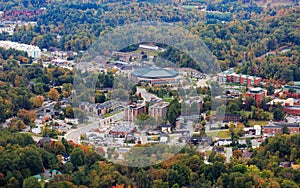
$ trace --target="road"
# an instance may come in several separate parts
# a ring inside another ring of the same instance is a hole
[[[155,95],[148,92],[143,88],[137,88],[137,93],[139,94],[140,92],[142,96],[146,101],[150,101],[152,98],[157,99],[161,99]]]
[[[79,128],[71,130],[71,131],[64,135],[65,139],[70,140],[71,140],[75,143],[80,143],[79,138],[81,134],[88,132],[91,130],[100,126],[108,125],[110,121],[111,122],[116,121],[124,118],[124,113],[123,111],[110,117],[105,118],[100,120],[97,120],[89,124],[84,126],[80,126]]]
[[[226,154],[225,152],[226,158],[226,163],[229,163],[230,162],[230,158],[231,158],[233,154],[231,146],[230,148],[225,148]]]

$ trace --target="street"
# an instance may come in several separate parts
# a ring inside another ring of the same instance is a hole
[[[81,134],[88,132],[91,130],[100,126],[108,125],[110,121],[111,122],[112,122],[123,119],[124,115],[124,112],[120,112],[120,113],[114,115],[110,117],[105,118],[97,121],[95,121],[87,125],[80,126],[79,128],[72,130],[66,134],[64,135],[65,139],[70,140],[71,140],[75,143],[79,144],[79,138]]]

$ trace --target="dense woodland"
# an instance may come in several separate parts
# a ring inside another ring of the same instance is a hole
[[[38,22],[38,26],[32,27],[18,27],[13,35],[9,37],[6,33],[0,34],[0,39],[6,39],[36,45],[42,48],[78,51],[88,49],[91,44],[97,40],[97,38],[114,27],[119,25],[123,25],[140,21],[159,21],[180,24],[199,36],[218,59],[219,65],[222,70],[232,67],[238,67],[238,72],[260,76],[267,79],[283,81],[286,83],[294,79],[299,80],[299,46],[300,42],[299,21],[299,7],[260,7],[255,4],[244,6],[239,1],[216,3],[209,4],[208,9],[225,12],[221,14],[211,12],[206,14],[198,9],[186,9],[177,4],[163,4],[147,2],[128,2],[119,6],[110,3],[104,4],[89,3],[73,4],[66,3],[63,7],[59,4],[55,3],[48,5],[45,13],[31,18],[23,17],[24,20],[32,20]],[[181,56],[180,63],[185,64],[189,61],[186,56]],[[267,53],[273,51],[280,55],[274,56],[263,56]],[[280,49],[285,47],[292,51],[280,54]],[[228,15],[228,11],[230,15],[230,19],[224,19],[219,16]],[[61,39],[56,37],[61,35]],[[164,55],[161,56],[168,58]]]
[[[43,186],[50,188],[70,188],[79,187],[104,188],[119,185],[133,186],[147,188],[153,187],[157,188],[162,187],[170,187],[175,188],[183,186],[200,187],[209,187],[214,186],[227,188],[238,187],[272,187],[297,188],[300,183],[300,171],[289,168],[279,167],[279,163],[289,160],[300,160],[300,154],[298,150],[300,137],[299,135],[280,135],[270,138],[263,142],[262,147],[253,151],[253,156],[249,159],[242,159],[240,150],[235,150],[232,159],[230,163],[224,163],[225,159],[221,154],[211,153],[209,160],[212,163],[208,165],[204,163],[202,154],[198,152],[191,145],[184,148],[171,159],[151,167],[139,168],[128,167],[110,163],[103,158],[103,149],[98,148],[96,153],[91,147],[85,146],[80,146],[64,140],[57,142],[46,142],[42,148],[38,147],[32,139],[30,135],[19,133],[15,133],[1,132],[0,141],[0,186],[13,187],[41,187],[37,180],[31,176],[41,173],[46,169],[55,169],[63,174],[57,175],[49,182]],[[71,161],[64,164],[62,162],[62,155],[69,152],[71,156]]]

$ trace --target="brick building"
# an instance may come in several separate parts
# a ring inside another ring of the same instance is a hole
[[[267,91],[259,87],[255,88],[251,88],[250,91],[246,92],[246,97],[251,98],[253,98],[255,101],[257,105],[267,96]]]
[[[125,106],[125,111],[124,120],[127,121],[135,121],[137,119],[138,115],[142,113],[146,113],[146,110],[145,105],[140,105],[132,104],[134,105],[130,105],[126,107]]]

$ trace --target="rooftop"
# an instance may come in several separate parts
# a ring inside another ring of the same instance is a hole
[[[178,72],[172,70],[162,69],[164,68],[149,67],[145,67],[147,68],[136,69],[136,70],[132,72],[132,75],[136,77],[147,78],[153,79],[154,78],[172,78],[178,76]]]

